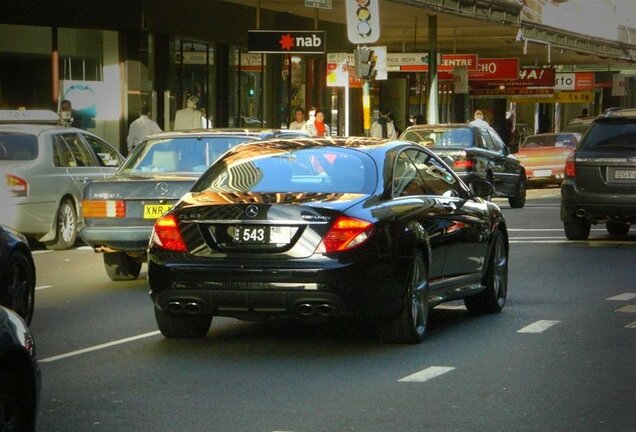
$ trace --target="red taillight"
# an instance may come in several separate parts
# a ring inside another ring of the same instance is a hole
[[[187,252],[187,247],[184,241],[178,226],[178,221],[174,215],[167,215],[160,218],[155,222],[153,234],[151,238],[151,243],[163,249],[178,252]]]
[[[574,154],[570,154],[566,160],[564,170],[565,177],[569,178],[573,178],[576,177],[576,173],[575,162]]]
[[[462,152],[463,154],[459,156],[454,160],[452,168],[455,170],[463,170],[470,169],[474,168],[475,164],[474,160],[469,158],[466,154]]]
[[[334,222],[323,239],[317,251],[324,253],[329,253],[345,251],[351,249],[360,245],[370,238],[374,227],[371,222],[349,217],[340,216]]]
[[[82,200],[82,213],[84,218],[122,218],[126,216],[126,206],[124,201],[118,200]]]
[[[28,196],[28,182],[24,179],[14,175],[6,175],[6,181],[7,191],[14,196]]]

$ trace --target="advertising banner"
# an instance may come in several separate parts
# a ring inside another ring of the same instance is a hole
[[[248,51],[251,53],[279,53],[288,54],[292,53],[307,54],[320,54],[325,53],[326,44],[325,31],[295,31],[277,30],[273,31],[265,30],[248,30]]]
[[[547,68],[520,68],[517,79],[511,80],[495,79],[487,81],[475,81],[472,85],[473,88],[488,88],[504,86],[505,87],[554,87],[556,72],[554,68],[549,67]]]
[[[557,73],[555,80],[555,90],[567,90],[576,91],[593,90],[595,83],[595,76],[594,72],[576,72],[572,73]]]
[[[469,72],[469,81],[500,80],[513,80],[518,78],[519,70],[519,62],[518,58],[480,58],[479,63],[478,70],[476,71]]]

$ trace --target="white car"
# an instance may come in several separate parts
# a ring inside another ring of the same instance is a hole
[[[92,133],[79,129],[60,126],[58,115],[52,111],[38,110],[0,110],[0,223],[11,227],[27,236],[42,242],[50,249],[68,249],[75,243],[80,222],[80,206],[83,190],[86,184],[113,174],[125,158],[111,145]]]

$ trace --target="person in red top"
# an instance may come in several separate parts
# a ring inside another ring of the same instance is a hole
[[[323,137],[330,136],[330,129],[328,125],[324,121],[324,115],[323,110],[317,109],[315,113],[315,120],[307,125],[307,130],[312,136],[317,137]]]

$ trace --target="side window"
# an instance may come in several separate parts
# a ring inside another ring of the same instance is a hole
[[[414,150],[409,150],[406,152],[413,162],[418,172],[419,176],[422,180],[427,194],[432,195],[459,196],[459,185],[456,179],[450,171],[439,161],[434,157],[422,151]]]
[[[493,129],[489,129],[489,135],[491,136],[493,143],[495,151],[499,152],[503,151],[503,150],[506,146],[503,141],[499,136]]]
[[[63,136],[64,140],[68,145],[75,159],[77,166],[96,166],[96,163],[91,152],[86,146],[78,134],[68,134]]]
[[[53,144],[54,166],[59,167],[73,167],[78,166],[73,155],[65,142],[60,135],[57,135],[52,136]]]
[[[393,187],[393,196],[402,196],[425,195],[427,194],[427,190],[422,178],[421,178],[415,165],[412,160],[408,156],[406,150],[398,156],[394,172]]]
[[[488,150],[497,151],[495,144],[492,137],[489,132],[488,128],[484,127],[481,127],[480,129],[482,137],[484,141],[485,145]]]
[[[117,151],[111,146],[105,142],[97,138],[90,135],[82,135],[85,140],[89,143],[89,145],[97,157],[99,161],[101,166],[112,167],[117,167],[120,165],[121,161]]]

